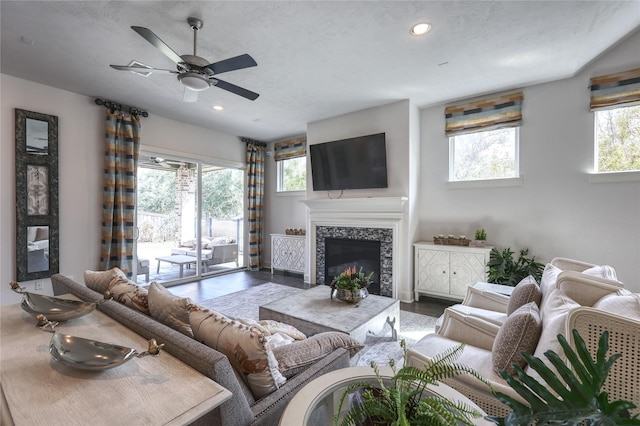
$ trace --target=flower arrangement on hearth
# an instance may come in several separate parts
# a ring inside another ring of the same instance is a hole
[[[356,290],[365,289],[373,283],[373,279],[374,271],[367,275],[363,272],[362,267],[356,273],[356,266],[351,267],[346,269],[332,280],[331,285],[331,289],[348,290],[352,291]]]

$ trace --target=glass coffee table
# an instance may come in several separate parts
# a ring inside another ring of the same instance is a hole
[[[367,366],[344,368],[330,372],[319,377],[305,385],[291,400],[285,409],[279,423],[282,426],[296,425],[317,426],[328,426],[333,425],[333,418],[345,387],[354,382],[368,382],[376,385],[377,381],[373,368]],[[457,400],[466,404],[483,414],[485,414],[478,406],[462,394],[450,387],[442,384],[427,387],[429,391],[450,400]],[[382,377],[390,378],[394,375],[391,367],[383,366],[378,368]],[[477,425],[493,425],[494,423],[479,417],[472,422]],[[342,412],[346,411],[348,403],[344,403]]]

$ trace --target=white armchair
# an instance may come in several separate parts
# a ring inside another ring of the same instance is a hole
[[[620,282],[575,272],[575,270],[561,271],[554,265],[548,264],[541,284],[542,295],[540,308],[533,302],[527,303],[508,316],[504,313],[505,321],[499,324],[484,317],[462,310],[457,306],[446,308],[439,331],[426,336],[407,350],[407,365],[420,366],[445,350],[461,343],[467,344],[457,362],[473,368],[490,382],[493,389],[520,399],[518,395],[510,388],[498,373],[506,365],[510,366],[523,350],[542,358],[541,353],[550,349],[560,354],[561,350],[557,341],[557,333],[566,334],[567,319],[571,310],[581,305],[593,306],[611,295],[618,296],[624,293]],[[490,415],[505,416],[510,409],[494,398],[488,386],[471,377],[461,376],[444,382],[467,396]],[[489,295],[490,303],[495,307],[500,297]],[[534,376],[535,371],[531,370],[524,363],[523,369]],[[594,265],[584,264],[587,270]]]

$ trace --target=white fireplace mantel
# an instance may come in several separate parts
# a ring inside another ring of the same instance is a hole
[[[316,226],[334,226],[357,227],[388,228],[393,231],[393,259],[393,297],[398,298],[398,258],[406,238],[402,224],[405,218],[405,205],[408,199],[407,197],[374,197],[370,198],[314,199],[301,201],[308,207],[307,228],[307,246],[306,255],[308,260],[305,270],[305,281],[315,285],[316,267]]]
[[[366,212],[382,214],[402,214],[404,211],[404,206],[408,198],[406,197],[373,197],[369,198],[319,199],[304,200],[302,201],[309,209],[311,214],[318,213],[337,213],[342,214]]]

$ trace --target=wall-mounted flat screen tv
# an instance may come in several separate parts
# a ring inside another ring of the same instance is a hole
[[[386,150],[385,132],[370,135],[328,142],[310,145],[310,154],[312,174],[313,191],[377,188],[388,188],[387,177]]]

